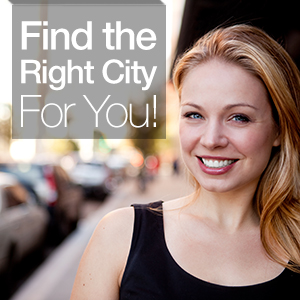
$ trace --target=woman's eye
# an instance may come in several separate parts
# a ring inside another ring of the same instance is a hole
[[[192,113],[187,113],[184,115],[186,118],[195,119],[202,119],[203,117],[198,113],[190,112]]]
[[[251,120],[249,118],[243,115],[236,115],[232,117],[232,120],[238,122],[243,123],[247,123]]]

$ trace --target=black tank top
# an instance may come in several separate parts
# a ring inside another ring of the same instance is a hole
[[[131,247],[127,263],[122,280],[120,290],[120,300],[200,300],[204,299],[215,300],[227,299],[234,300],[245,300],[249,299],[253,300],[300,299],[300,274],[298,274],[286,269],[277,277],[269,281],[263,283],[246,286],[224,286],[207,282],[195,277],[184,270],[178,265],[171,255],[167,247],[164,236],[163,213],[158,210],[162,207],[162,201],[152,203],[148,205],[133,205],[135,210],[135,215],[134,228]]]

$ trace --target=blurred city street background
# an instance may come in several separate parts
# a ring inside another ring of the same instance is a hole
[[[226,25],[245,22],[261,27],[285,47],[298,65],[300,61],[300,24],[295,0],[282,2],[265,0],[243,1],[236,0],[224,1],[202,0],[164,0],[167,10],[167,30],[166,127],[167,135],[166,139],[131,139],[109,140],[97,135],[93,140],[50,139],[12,140],[11,135],[12,70],[11,3],[7,0],[2,0],[0,4],[0,34],[1,38],[0,61],[0,228],[0,298],[16,300],[64,300],[69,298],[78,265],[82,254],[97,224],[104,215],[117,208],[129,206],[134,203],[144,203],[175,198],[191,193],[192,189],[187,181],[180,155],[178,136],[178,123],[179,109],[178,98],[170,80],[170,76],[174,60],[206,32],[221,24]]]
[[[93,140],[63,139],[11,139],[12,94],[11,69],[12,52],[11,43],[12,7],[8,0],[0,2],[0,27],[1,39],[6,45],[1,48],[0,57],[2,68],[0,75],[1,92],[0,103],[0,279],[1,299],[52,300],[69,299],[74,279],[80,259],[94,229],[103,216],[112,210],[133,204],[172,199],[188,193],[190,189],[184,177],[178,142],[178,98],[171,83],[167,81],[167,139],[157,139],[153,136],[143,139],[106,139],[101,135],[95,135]],[[183,0],[167,1],[167,76],[169,77],[175,48],[179,32],[184,4]],[[42,91],[43,97],[47,97],[47,91]]]
[[[142,192],[141,191],[136,180],[129,179],[125,181],[120,185],[119,189],[110,196],[100,205],[91,201],[86,203],[87,215],[79,223],[77,228],[48,258],[23,285],[11,299],[16,300],[30,299],[35,300],[41,299],[48,300],[58,300],[69,299],[76,272],[81,256],[88,241],[95,227],[101,218],[111,210],[123,207],[127,207],[134,203],[148,203],[157,200],[167,200],[186,195],[192,191],[182,175],[176,173],[172,174],[167,173],[159,175],[147,184],[146,190]]]

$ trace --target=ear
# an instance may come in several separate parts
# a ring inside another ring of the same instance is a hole
[[[279,130],[276,135],[276,138],[273,143],[273,147],[277,147],[281,145],[281,133],[280,135]]]

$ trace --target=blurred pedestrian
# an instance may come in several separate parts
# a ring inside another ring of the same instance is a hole
[[[112,212],[100,222],[82,258],[73,289],[72,299],[131,299],[155,300],[166,299],[174,300],[190,299],[291,299],[297,295],[300,282],[300,180],[299,176],[300,114],[300,77],[297,68],[283,48],[261,30],[247,25],[237,25],[230,27],[217,29],[205,35],[178,61],[174,74],[174,82],[180,97],[180,139],[183,160],[190,173],[196,189],[193,195],[163,203],[159,201],[146,206],[140,205]]]
[[[178,175],[179,173],[179,168],[178,159],[177,158],[173,160],[173,174]]]
[[[146,167],[144,166],[143,166],[139,173],[137,177],[137,181],[138,191],[141,193],[145,193],[147,188],[147,184],[148,178],[149,175]]]

